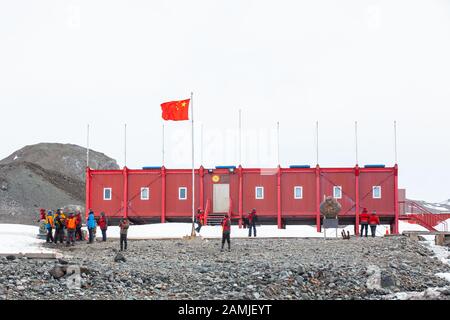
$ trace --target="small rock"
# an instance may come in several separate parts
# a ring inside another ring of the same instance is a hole
[[[123,254],[119,252],[119,254],[118,252],[114,259],[115,262],[126,262],[126,258],[123,255]]]
[[[7,257],[6,255],[6,259],[10,261],[16,260],[16,256],[12,255],[8,255]]]

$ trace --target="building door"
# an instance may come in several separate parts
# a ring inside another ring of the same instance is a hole
[[[230,196],[230,185],[228,184],[213,184],[213,212],[216,213],[223,213],[228,212],[229,208]]]

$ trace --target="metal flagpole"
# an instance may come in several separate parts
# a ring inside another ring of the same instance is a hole
[[[239,134],[238,132],[239,140],[239,144],[238,142],[239,148],[239,165],[242,165],[242,111],[243,110],[239,109]]]
[[[195,216],[195,178],[194,159],[195,161],[194,152],[194,111],[193,96],[193,92],[191,92],[190,103],[191,107],[192,127],[192,139],[191,137],[192,143],[192,229],[191,236],[195,236],[195,228],[194,224]]]
[[[356,149],[355,147],[356,157],[356,164],[357,166],[359,161],[358,156],[358,123],[359,122],[355,121],[355,145]]]
[[[86,158],[87,167],[89,167],[89,141],[90,127],[88,123],[87,126],[87,149],[86,147],[87,151],[86,150],[87,154],[87,160]]]
[[[127,161],[127,124],[125,124],[124,127],[124,167],[126,167]]]
[[[394,140],[395,156],[395,164],[399,163],[398,162],[398,158],[397,143],[397,123],[398,122],[394,121]]]
[[[316,121],[316,155],[317,165],[319,165],[319,123],[320,122]]]
[[[277,153],[278,165],[280,165],[280,125],[278,121],[277,123]]]
[[[162,127],[162,165],[165,166],[165,127],[163,122]]]
[[[200,164],[203,165],[203,123],[201,123],[201,159]]]

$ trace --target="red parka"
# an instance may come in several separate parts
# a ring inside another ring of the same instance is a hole
[[[380,223],[379,217],[375,214],[371,214],[373,215],[370,215],[369,220],[369,224],[372,225],[379,225]]]

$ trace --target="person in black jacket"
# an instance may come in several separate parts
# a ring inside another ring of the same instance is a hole
[[[55,245],[58,241],[59,238],[60,243],[63,243],[64,241],[64,223],[61,218],[60,213],[58,210],[55,215],[54,221],[55,229],[54,241]]]

